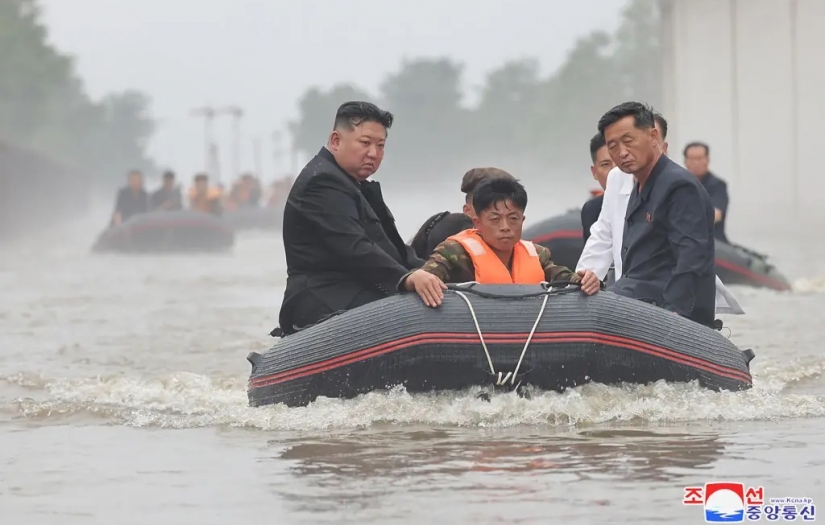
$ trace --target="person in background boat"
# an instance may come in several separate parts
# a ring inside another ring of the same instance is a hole
[[[142,173],[137,170],[131,170],[127,176],[127,185],[119,190],[117,194],[115,207],[110,222],[110,226],[116,226],[126,221],[133,216],[139,214],[149,212],[149,197],[144,188],[143,177]]]
[[[403,276],[398,285],[399,291],[416,292],[427,306],[436,307],[441,304],[446,283],[458,283],[474,281],[484,284],[531,284],[568,282],[579,283],[583,292],[589,295],[598,292],[601,282],[591,270],[575,273],[565,267],[554,264],[549,249],[521,238],[528,193],[517,180],[510,178],[490,178],[480,182],[473,192],[472,197],[474,212],[472,219],[475,228],[465,230],[449,238],[437,246],[427,262],[422,267]]]
[[[253,208],[259,206],[262,194],[260,184],[256,178],[251,174],[244,174],[239,180],[234,183],[225,204],[226,210],[236,210],[240,208]]]
[[[610,155],[622,171],[634,175],[636,180],[628,202],[622,245],[622,276],[608,289],[618,294],[651,303],[707,326],[713,326],[715,311],[715,282],[713,222],[714,212],[710,198],[695,176],[668,158],[660,146],[663,137],[655,126],[654,112],[646,105],[636,102],[625,102],[607,111],[599,121],[598,128],[605,138]]]
[[[503,178],[515,180],[513,176],[501,169],[490,167],[484,168],[474,168],[466,172],[462,179],[460,191],[466,195],[462,213],[441,212],[428,218],[416,234],[410,244],[418,257],[425,260],[432,254],[435,247],[448,238],[462,231],[473,227],[473,218],[474,212],[472,202],[472,195],[474,190],[481,181],[491,178]]]
[[[189,195],[190,209],[196,211],[218,215],[222,214],[223,208],[221,203],[222,193],[220,186],[210,187],[209,182],[208,175],[201,173],[194,176],[194,183]]]
[[[153,211],[163,211],[180,210],[183,208],[181,191],[179,187],[175,185],[175,174],[171,171],[167,171],[163,173],[162,182],[162,186],[151,195],[150,200],[150,209]]]
[[[603,136],[599,132],[590,140],[590,153],[592,164],[590,169],[593,177],[601,187],[602,192],[589,200],[582,206],[581,217],[584,241],[586,242],[590,235],[591,226],[597,221],[602,207],[608,173],[616,166],[608,152]]]
[[[697,177],[709,195],[714,207],[714,235],[716,239],[725,242],[729,242],[726,236],[725,227],[729,199],[727,183],[709,171],[709,146],[701,142],[690,142],[683,150],[685,166],[691,173]]]
[[[380,168],[389,129],[393,122],[393,115],[369,102],[351,101],[339,106],[328,142],[299,174],[289,192],[283,218],[283,235],[288,277],[279,316],[280,327],[273,330],[272,335],[289,335],[321,321],[336,313],[371,303],[395,293],[398,280],[411,269],[419,267],[423,263],[404,242],[397,231],[394,218],[384,201],[379,183],[367,180]]]

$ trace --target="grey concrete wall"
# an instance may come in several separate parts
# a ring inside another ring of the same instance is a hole
[[[825,227],[825,208],[819,203],[825,187],[818,160],[825,138],[825,100],[821,94],[825,81],[825,0],[665,0],[662,4],[666,52],[664,113],[671,123],[670,141],[671,157],[682,163],[681,149],[691,140],[701,140],[711,144],[711,170],[728,181],[731,193],[730,226],[732,232],[780,232],[802,220],[810,227]]]

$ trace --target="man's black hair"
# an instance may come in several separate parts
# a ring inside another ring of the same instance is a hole
[[[526,210],[527,200],[527,194],[525,189],[521,183],[515,179],[499,178],[489,178],[480,182],[473,191],[473,207],[477,215],[480,216],[482,212],[495,204],[509,199],[513,202],[514,206],[522,211]]]
[[[173,171],[169,170],[168,170],[163,173],[163,179],[166,180],[172,180],[175,178],[175,174]]]
[[[333,129],[342,129],[351,130],[365,122],[375,122],[381,124],[385,129],[390,129],[394,120],[394,116],[388,111],[383,110],[374,104],[363,101],[351,101],[343,103],[338,109],[335,118]]]
[[[597,133],[590,141],[590,155],[594,166],[596,162],[596,156],[599,149],[606,146],[606,143],[604,137],[601,133]]]
[[[654,119],[656,123],[658,123],[661,130],[661,139],[662,141],[666,140],[667,136],[668,128],[668,124],[664,117],[658,112],[654,114]]]
[[[697,147],[702,147],[705,151],[705,155],[709,157],[709,147],[706,143],[695,141],[697,142],[692,142],[686,145],[683,151],[683,156],[687,157],[687,153],[690,148]]]
[[[639,102],[625,102],[612,108],[601,117],[598,123],[598,131],[604,138],[604,133],[606,128],[614,124],[620,120],[629,116],[634,117],[634,126],[638,129],[649,129],[654,127],[656,122],[654,112],[650,106]],[[665,130],[663,129],[663,136]]]

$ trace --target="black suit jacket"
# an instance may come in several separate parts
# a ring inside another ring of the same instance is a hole
[[[384,202],[379,182],[358,182],[339,167],[330,151],[323,147],[297,177],[291,189],[284,209],[283,234],[288,276],[285,293],[279,316],[281,330],[286,334],[315,323],[332,313],[357,307],[393,294],[400,277],[423,264],[403,241],[396,228],[394,218]]]
[[[448,238],[467,229],[473,228],[473,222],[471,218],[463,213],[452,213],[444,211],[434,215],[425,222],[418,231],[410,244],[418,257],[426,261],[437,246]]]
[[[582,206],[581,213],[581,217],[583,232],[583,238],[586,243],[590,235],[590,230],[593,224],[597,221],[601,211],[603,203],[604,196],[603,194],[589,200]]]
[[[626,214],[622,252],[623,274],[610,289],[616,293],[653,303],[705,325],[712,325],[715,315],[715,274],[714,209],[709,196],[695,176],[662,154],[641,191],[637,181],[630,197]]]

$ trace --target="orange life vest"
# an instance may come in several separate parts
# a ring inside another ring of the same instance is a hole
[[[538,284],[546,280],[545,273],[540,261],[535,245],[529,241],[522,240],[515,245],[511,264],[512,268],[512,274],[501,260],[483,240],[476,230],[468,229],[448,238],[458,241],[464,248],[469,255],[473,263],[475,271],[475,280],[482,284]]]

